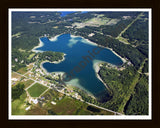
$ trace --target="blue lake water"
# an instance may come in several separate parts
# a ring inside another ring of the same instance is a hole
[[[64,17],[69,14],[76,12],[77,11],[60,11],[61,13],[61,17]],[[80,13],[87,13],[87,11],[83,11]]]
[[[95,97],[102,93],[103,92],[107,92],[107,90],[103,83],[96,77],[96,74],[94,68],[94,64],[97,62],[103,61],[116,65],[120,65],[123,63],[121,59],[108,49],[104,49],[100,48],[99,47],[88,42],[87,40],[80,37],[73,37],[72,38],[70,34],[64,34],[57,37],[57,40],[53,41],[51,41],[46,37],[41,38],[41,41],[45,44],[41,47],[36,49],[36,50],[47,51],[51,51],[62,52],[66,54],[65,59],[65,60],[58,64],[55,64],[47,62],[42,65],[48,72],[64,72],[68,74],[72,74],[71,80],[66,82],[68,84],[73,85],[85,90],[90,93],[94,95]],[[78,69],[79,68],[76,67],[80,67],[82,69],[79,71],[74,71]]]

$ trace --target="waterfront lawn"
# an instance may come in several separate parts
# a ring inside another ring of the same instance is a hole
[[[38,83],[35,83],[34,85],[27,90],[31,96],[32,97],[38,97],[48,88]]]
[[[20,68],[17,72],[21,74],[25,74],[28,70],[27,71],[27,67],[24,67]]]

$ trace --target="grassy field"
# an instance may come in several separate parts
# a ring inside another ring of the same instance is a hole
[[[48,88],[38,83],[36,83],[27,90],[31,96],[32,97],[38,97]]]
[[[29,79],[20,83],[23,83],[25,85],[25,89],[26,88],[31,85],[34,81]]]
[[[68,97],[64,97],[64,98],[59,101],[58,101],[56,105],[52,105],[51,102],[49,105],[54,112],[59,115],[69,115],[77,113],[76,112],[76,110],[80,109],[80,107],[81,107],[83,103],[82,102],[78,102],[78,101],[71,99],[73,98]]]
[[[51,110],[58,115],[113,115],[113,113],[102,110],[101,110],[97,108],[96,109],[100,111],[98,112],[91,111],[87,109],[88,105],[88,104],[85,103],[80,101],[67,96],[66,96],[61,100],[56,102],[58,103],[55,105],[54,105],[50,103],[48,103],[47,108],[47,109]]]
[[[97,16],[97,17],[90,19],[81,23],[73,23],[72,26],[75,26],[76,24],[77,28],[82,28],[86,26],[94,26],[98,27],[102,25],[106,25],[110,20],[110,18],[102,17],[101,16]],[[118,22],[117,19],[112,19],[112,22],[107,25],[110,25],[112,23],[116,24]]]
[[[28,58],[29,60],[33,58],[32,57],[36,54],[35,53],[31,53],[33,54],[30,54]]]
[[[20,68],[17,72],[21,74],[25,74],[27,71],[27,67],[22,67],[24,68]]]
[[[21,52],[25,52],[26,50],[19,48],[18,50]]]
[[[125,43],[126,44],[130,44],[127,39],[120,36],[119,36],[115,39],[117,39],[121,42]]]
[[[15,78],[19,79],[16,81],[12,81],[12,83],[15,83],[11,85],[13,86],[12,87],[16,85],[20,82],[21,79],[23,79],[25,78],[20,75],[14,72],[12,72],[12,76],[10,77]]]
[[[13,35],[11,36],[14,37],[19,38],[21,34],[21,32],[19,32]]]
[[[14,78],[20,79],[22,76],[14,72],[12,72],[11,77]]]
[[[26,107],[24,106],[25,104],[25,100],[27,95],[25,94],[27,93],[23,93],[20,97],[20,99],[15,99],[17,100],[12,101],[12,115],[25,115],[26,111],[25,110]]]
[[[27,111],[26,114],[27,115],[47,115],[47,110],[46,110],[38,105],[35,106],[31,108],[33,109]]]
[[[25,101],[26,99],[26,93],[23,93],[20,97],[20,99],[15,99],[17,100],[12,101],[12,115],[113,115],[113,113],[99,109],[89,105],[88,104],[72,98],[56,91],[51,89],[43,95],[45,98],[44,102],[43,100],[44,106],[41,101],[37,104],[33,106],[32,106],[30,110],[26,111],[25,108],[27,108]],[[39,88],[43,88],[45,86],[36,83],[36,84],[31,87],[30,90],[30,95],[32,92],[35,96],[36,93],[37,87],[39,92]],[[50,102],[54,101],[56,104],[54,105]],[[89,110],[88,107],[92,107],[92,110]],[[97,111],[92,111],[95,110]]]
[[[47,91],[44,95],[44,96],[47,101],[47,102],[43,108],[46,110],[50,110],[51,111],[57,115],[113,115],[113,113],[103,110],[96,108],[98,111],[98,112],[91,111],[87,109],[88,106],[90,106],[86,103],[80,101],[76,99],[74,99],[68,96],[66,96],[60,93],[55,91],[56,90],[51,90]],[[50,102],[53,101],[57,104],[55,105],[54,105]],[[60,97],[61,99],[58,98]]]

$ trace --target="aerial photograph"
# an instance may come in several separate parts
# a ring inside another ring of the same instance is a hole
[[[10,9],[9,12],[10,19],[9,24],[10,34],[9,32],[10,59],[9,72],[10,76],[9,85],[9,114],[15,118],[19,116],[20,118],[27,117],[42,118],[46,117],[52,119],[74,116],[81,118],[98,118],[127,117],[137,116],[144,117],[150,115],[150,86],[149,82],[150,74],[149,66],[150,58],[150,41],[149,32],[150,12],[146,10],[115,10],[95,9],[90,10],[84,9],[56,9],[37,9]]]

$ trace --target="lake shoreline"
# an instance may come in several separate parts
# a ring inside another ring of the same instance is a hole
[[[122,57],[111,48],[102,46],[103,45],[98,45],[97,43],[93,42],[88,39],[85,38],[81,36],[78,36],[70,34],[70,36],[74,38],[79,37],[80,37],[88,42],[88,44],[93,44],[91,45],[97,46],[108,49],[111,51],[123,61],[124,64],[126,61],[126,59]],[[31,50],[34,52],[44,52],[39,50],[34,50],[41,47],[45,44],[40,40],[40,39],[39,37],[39,42],[38,46],[36,46]],[[47,38],[51,41],[56,41],[59,36],[63,34],[65,33],[63,33],[61,34],[59,34],[53,37],[49,38]]]
[[[57,35],[53,37],[48,38],[51,42],[56,41],[57,41],[58,37],[63,34],[58,34],[60,35]]]
[[[85,38],[81,36],[69,35],[73,38],[80,37],[88,42],[90,42],[86,44],[90,44],[95,46],[97,46],[99,45],[93,42],[88,39]]]
[[[36,52],[42,52],[44,51],[38,50],[35,49],[45,46],[44,45],[44,44],[41,40],[39,36],[39,44],[36,46],[30,51],[38,53]]]
[[[58,64],[65,60],[66,53],[65,55],[64,53],[63,59],[56,61],[50,62],[52,61],[45,60],[41,62],[40,67],[43,68],[41,69],[45,71],[45,73],[51,73],[47,71],[43,66],[43,64],[47,62],[51,63]],[[58,72],[63,75],[62,73],[64,72],[60,73],[62,72]]]
[[[76,37],[80,37],[88,41],[89,43],[90,44],[104,48],[109,49],[111,51],[123,61],[124,64],[126,61],[126,59],[122,57],[111,48],[102,46],[103,45],[98,45],[97,43],[93,42],[88,39],[84,38],[85,37],[72,35],[70,36],[74,38]]]
[[[86,41],[81,43],[86,43],[90,45],[98,46],[109,50],[114,54],[120,58],[123,62],[124,63],[126,62],[125,58],[123,58],[114,51],[113,50],[112,48],[105,47],[97,44],[97,43],[90,41],[90,40],[85,38],[81,36],[77,36],[73,35],[70,34],[71,37],[74,38],[80,37]],[[94,67],[92,68],[94,68],[97,79],[99,79],[108,90],[109,88],[105,82],[104,84],[104,82],[101,78],[98,73],[100,69],[100,65],[105,62],[100,61],[102,62],[98,62],[94,63]],[[51,73],[47,71],[43,66],[43,64],[47,62],[51,63],[58,64],[65,60],[65,58],[64,58],[61,60],[52,62],[48,61],[47,60],[42,62],[40,66],[41,66],[41,68],[47,73]],[[59,36],[63,34],[65,33],[63,33],[61,34],[60,34],[50,38],[51,39],[47,38],[51,41],[56,41]],[[39,37],[39,40],[40,42],[38,46],[34,47],[34,50],[37,51],[39,50],[35,50],[35,49],[43,46],[44,44],[40,39]],[[63,72],[57,72],[57,74],[59,74],[63,75],[65,73]],[[55,71],[54,73],[56,73]],[[73,84],[72,86],[74,86]]]
[[[104,82],[101,78],[99,74],[98,73],[100,69],[100,65],[104,63],[105,62],[101,61],[99,62],[95,62],[93,66],[95,71],[96,76],[105,86],[109,91],[109,88],[107,84],[105,83]]]

